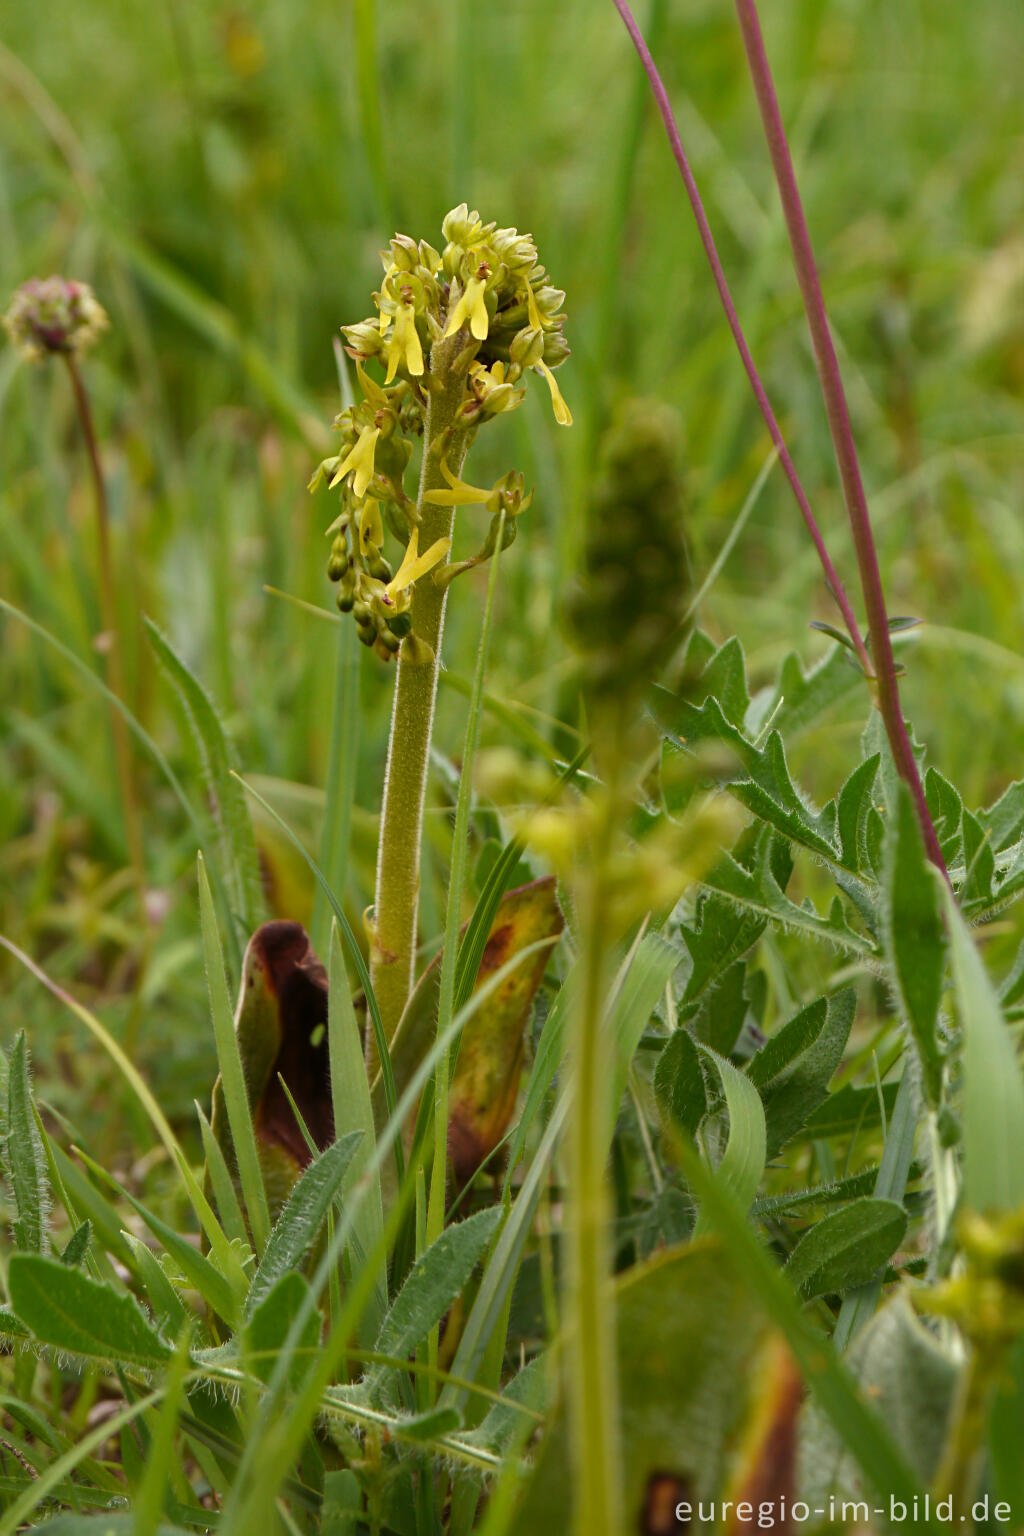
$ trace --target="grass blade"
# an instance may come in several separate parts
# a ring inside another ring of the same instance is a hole
[[[207,982],[224,1098],[245,1203],[257,1254],[262,1254],[270,1231],[269,1211],[259,1160],[243,1069],[225,977],[223,959],[205,864],[200,854],[198,864],[200,916]]]

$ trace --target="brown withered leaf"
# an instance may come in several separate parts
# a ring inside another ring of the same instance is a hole
[[[461,1186],[494,1151],[506,1130],[514,1110],[525,1054],[525,1038],[533,1001],[543,977],[550,952],[547,948],[516,968],[473,1016],[463,1032],[451,1088],[448,1146],[455,1182]],[[564,926],[553,877],[546,877],[508,892],[499,904],[476,978],[476,991],[516,954],[539,940],[557,938]],[[397,1092],[399,1096],[435,1039],[440,978],[440,953],[419,979],[392,1042],[391,1053]],[[373,1103],[378,1129],[387,1119],[382,1079],[378,1074],[373,1086]]]

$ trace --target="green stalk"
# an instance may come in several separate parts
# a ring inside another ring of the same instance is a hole
[[[447,586],[429,578],[416,582],[410,611],[413,632],[419,643],[413,648],[406,641],[399,656],[384,786],[376,882],[371,975],[387,1038],[391,1042],[414,981],[422,824],[447,592]],[[453,531],[454,509],[426,502],[427,493],[448,488],[440,467],[446,459],[452,475],[459,476],[468,444],[468,433],[454,430],[455,417],[464,397],[464,373],[455,366],[460,337],[436,342],[431,353],[429,394],[424,427],[424,448],[418,502],[419,538],[422,551]],[[375,1053],[371,1050],[371,1077],[376,1068]]]
[[[490,567],[484,615],[469,706],[452,843],[444,943],[441,960],[437,1033],[442,1038],[454,1014],[461,907],[465,878],[472,794],[472,769],[478,742],[484,679],[486,674],[492,618],[504,526],[503,514]],[[439,1060],[434,1083],[434,1148],[426,1226],[426,1245],[438,1239],[444,1227],[448,1162],[447,1143],[449,1114],[450,1052],[445,1048]],[[439,1332],[435,1327],[430,1336],[430,1364],[436,1368]]]
[[[607,957],[612,939],[609,920],[608,863],[617,820],[616,754],[610,753],[608,801],[596,831],[588,888],[583,892],[580,966],[582,983],[575,1012],[573,1100],[568,1142],[572,1199],[568,1223],[569,1283],[567,1365],[575,1495],[574,1530],[581,1536],[617,1536],[622,1528],[621,1460],[617,1444],[618,1404],[615,1357],[616,1333],[614,1306],[609,1287],[609,1256],[607,1250],[608,1200],[605,1178],[604,1112],[607,1101],[607,1063],[601,1048],[607,984]]]

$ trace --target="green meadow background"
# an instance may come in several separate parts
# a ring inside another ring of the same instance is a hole
[[[577,557],[601,426],[616,401],[640,394],[668,401],[679,414],[688,483],[687,538],[698,583],[722,548],[767,455],[767,442],[723,322],[668,149],[622,26],[606,0],[213,3],[89,1],[69,11],[7,0],[0,49],[0,293],[55,271],[91,282],[113,326],[86,364],[108,478],[131,706],[204,811],[192,741],[141,627],[154,618],[203,681],[231,729],[242,770],[316,852],[319,844],[339,651],[324,563],[331,498],[305,491],[339,404],[337,327],[368,314],[382,247],[395,229],[437,242],[445,210],[464,199],[485,218],[531,230],[568,310],[572,357],[558,376],[577,424],[557,429],[540,388],[514,418],[490,428],[469,465],[480,484],[515,464],[537,491],[502,571],[489,691],[563,750],[579,717],[573,658],[558,623]],[[892,611],[926,621],[904,645],[906,709],[932,761],[977,805],[1024,772],[1024,16],[1019,0],[953,6],[946,0],[766,0],[763,20],[841,353]],[[151,921],[142,994],[133,1002],[140,944],[104,702],[67,660],[18,619],[0,616],[0,930],[131,1039],[167,1110],[184,1121],[215,1075],[196,916],[193,831],[151,761],[137,751]],[[748,334],[839,570],[857,588],[799,301],[732,9],[724,0],[641,4]],[[64,369],[28,366],[0,348],[0,594],[97,671],[96,549],[89,485]],[[787,649],[821,655],[827,642],[807,625],[832,613],[793,502],[773,472],[701,610],[714,638],[740,633],[755,681],[767,682]],[[150,1145],[110,1068],[84,1044],[81,1028],[7,955],[0,955],[5,1038],[28,1026],[44,1098],[90,1135],[96,1156]],[[360,723],[343,754],[357,791],[345,900],[355,920],[369,901],[391,682],[388,668],[360,650]],[[453,589],[437,744],[442,759],[458,752],[485,578]],[[865,702],[857,693],[799,743],[796,768],[824,801],[854,761]],[[274,910],[310,921],[311,877],[268,822],[259,825]],[[424,881],[425,929],[442,926],[445,760],[437,763],[435,881]],[[521,744],[499,716],[485,717],[484,745]]]

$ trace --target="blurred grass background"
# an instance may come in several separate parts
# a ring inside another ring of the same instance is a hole
[[[650,394],[675,406],[684,432],[692,561],[699,581],[721,547],[767,452],[661,132],[614,9],[598,0],[320,4],[89,0],[64,27],[44,5],[7,6],[0,57],[0,297],[30,276],[60,272],[92,282],[114,325],[86,365],[108,474],[131,705],[201,801],[195,751],[140,626],[143,613],[157,620],[209,690],[232,731],[243,770],[317,849],[335,692],[336,629],[263,589],[271,585],[331,612],[323,535],[332,501],[305,493],[337,406],[336,329],[368,313],[382,246],[395,228],[436,241],[444,211],[464,198],[485,217],[531,230],[567,305],[573,356],[559,375],[577,427],[560,433],[540,396],[487,434],[469,464],[477,484],[515,464],[537,491],[503,571],[489,689],[563,746],[554,716],[576,721],[571,661],[557,624],[580,538],[597,432],[616,398]],[[844,365],[892,610],[927,621],[907,650],[906,709],[933,762],[977,805],[1024,772],[1024,14],[1017,0],[963,8],[938,0],[798,0],[764,4],[764,23]],[[124,1031],[140,947],[104,705],[60,657],[17,621],[0,619],[0,929]],[[797,293],[731,7],[723,0],[657,1],[638,10],[653,38],[748,334],[839,569],[854,589],[855,575]],[[63,369],[25,366],[0,349],[0,592],[97,669],[96,551],[84,459]],[[193,835],[164,782],[139,752],[153,939],[140,995],[139,1052],[172,1114],[207,1096],[214,1069],[196,925]],[[793,502],[773,474],[701,615],[716,638],[738,631],[761,682],[794,646],[808,660],[825,648],[807,620],[833,617]],[[106,1068],[82,1052],[78,1027],[6,956],[0,959],[6,1032],[28,1025],[51,1103],[100,1122],[105,1117]],[[362,652],[353,860],[344,892],[354,916],[368,903],[390,692],[388,669]],[[821,799],[832,794],[855,754],[866,700],[859,696],[796,750],[799,769]],[[277,911],[307,920],[313,900],[308,872],[262,828]],[[454,674],[470,672],[484,576],[456,585],[445,650]],[[437,745],[457,753],[465,699],[443,689]],[[490,719],[487,741],[511,739]]]

